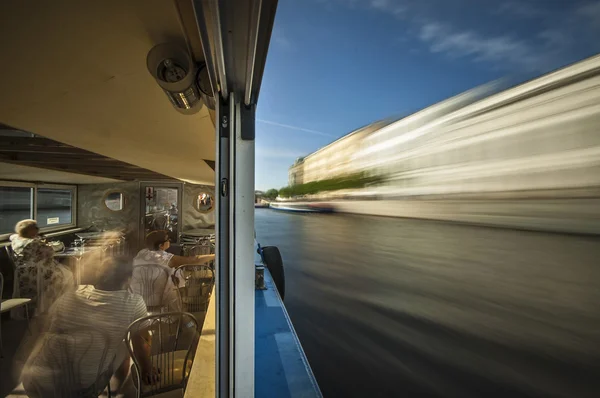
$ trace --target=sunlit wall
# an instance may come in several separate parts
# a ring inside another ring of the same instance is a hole
[[[537,190],[557,191],[567,189],[597,187],[600,183],[600,78],[596,70],[600,67],[600,57],[596,57],[572,66],[443,115],[436,115],[434,108],[424,123],[419,123],[419,113],[366,137],[362,149],[353,156],[358,168],[371,169],[385,175],[389,180],[386,193],[413,195],[501,192],[523,192]]]

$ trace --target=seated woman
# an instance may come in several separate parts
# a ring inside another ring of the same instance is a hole
[[[141,265],[148,264],[158,265],[167,270],[170,277],[165,282],[165,288],[164,292],[158,292],[162,298],[162,303],[149,302],[145,303],[150,307],[161,306],[173,311],[177,311],[181,310],[179,299],[177,293],[177,288],[182,287],[180,282],[173,278],[174,269],[185,264],[205,264],[215,259],[215,254],[192,256],[182,256],[176,255],[166,252],[170,246],[170,240],[167,231],[152,231],[146,238],[146,242],[147,248],[141,250],[133,260],[134,267]],[[134,293],[142,294],[145,285],[147,281],[142,280],[144,274],[134,271],[131,285]],[[150,300],[147,296],[145,300]]]
[[[17,261],[17,268],[15,274],[17,282],[14,297],[37,299],[38,295],[38,285],[37,281],[38,269],[42,272],[42,304],[34,302],[37,312],[44,312],[61,295],[66,291],[74,287],[73,273],[66,267],[53,260],[54,251],[50,245],[40,238],[39,229],[35,220],[22,220],[16,224],[15,229],[16,234],[10,237],[11,245]]]
[[[108,258],[96,267],[95,285],[81,285],[78,290],[69,292],[60,297],[49,311],[47,331],[35,347],[26,364],[22,374],[24,388],[29,397],[43,397],[66,395],[62,390],[66,387],[75,394],[68,396],[97,396],[113,377],[113,390],[119,390],[128,373],[130,365],[130,357],[124,339],[128,326],[134,321],[147,315],[147,311],[142,297],[127,291],[132,273],[131,262],[125,258]],[[136,352],[147,352],[141,363],[142,377],[150,382],[157,375],[149,360],[150,354],[143,339],[148,340],[148,334],[134,335],[132,342]],[[62,387],[57,395],[57,387]]]

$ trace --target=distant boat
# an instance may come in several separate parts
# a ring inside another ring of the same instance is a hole
[[[309,213],[333,213],[334,209],[332,206],[324,204],[316,203],[276,203],[274,202],[270,204],[270,208],[275,210],[282,211],[294,212]]]
[[[267,202],[263,202],[261,203],[255,203],[255,208],[269,208],[270,206],[271,205]]]

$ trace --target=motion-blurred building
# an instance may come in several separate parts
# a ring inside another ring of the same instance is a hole
[[[493,94],[496,86],[489,85],[471,90],[401,119],[390,119],[374,123],[349,134],[296,162],[290,169],[290,184],[306,183],[361,171],[384,177],[385,185],[376,188],[370,187],[369,191],[383,197],[413,197],[417,196],[448,197],[487,197],[495,193],[502,193],[506,197],[524,197],[535,191],[536,195],[544,192],[550,196],[571,195],[577,190],[577,196],[593,194],[600,184],[600,56],[596,56],[501,92]]]
[[[359,172],[359,164],[353,161],[355,154],[360,151],[365,142],[364,137],[399,119],[397,118],[391,118],[376,122],[360,128],[340,138],[328,145],[302,158],[298,158],[293,165],[289,167],[288,176],[290,186],[299,184],[328,179],[340,176]]]
[[[600,65],[600,56],[596,56],[470,104],[435,114],[435,105],[366,136],[365,143],[352,159],[361,167],[383,175],[388,179],[386,193],[400,196],[431,195],[470,196],[501,192],[516,197],[542,191],[551,192],[551,196],[571,194],[572,189],[592,189],[600,186]],[[421,116],[428,113],[433,117]]]
[[[300,158],[296,159],[295,163],[289,168],[288,175],[288,186],[292,186],[304,183],[304,158]]]

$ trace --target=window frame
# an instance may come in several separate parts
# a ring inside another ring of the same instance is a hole
[[[77,185],[69,185],[49,183],[32,183],[28,182],[6,181],[2,180],[0,183],[0,187],[13,187],[32,188],[31,209],[30,215],[31,213],[33,217],[37,222],[38,211],[37,207],[38,189],[61,189],[71,191],[72,196],[71,217],[71,223],[67,224],[61,224],[56,226],[44,227],[40,228],[40,233],[47,233],[56,232],[76,227],[77,225]],[[15,232],[11,231],[11,232],[0,234],[0,241],[6,241]]]

